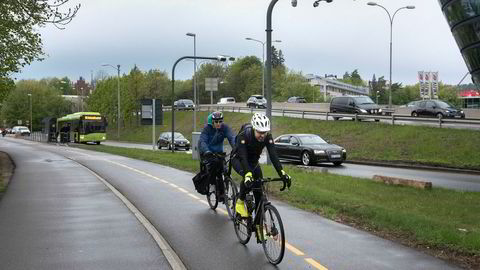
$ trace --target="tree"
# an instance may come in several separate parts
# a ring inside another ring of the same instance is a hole
[[[232,95],[227,95],[234,97],[238,100],[247,100],[249,96],[253,94],[257,94],[261,93],[262,89],[262,69],[263,65],[260,59],[254,56],[248,56],[235,61],[229,68],[226,77],[225,93],[232,93]]]
[[[273,45],[272,48],[272,55],[271,59],[272,63],[272,67],[273,69],[278,67],[283,66],[284,68],[284,64],[285,60],[283,54],[283,53],[281,50],[277,51],[277,50]]]
[[[19,72],[21,68],[36,60],[42,61],[44,53],[42,47],[41,35],[37,32],[37,28],[45,26],[47,24],[52,24],[60,29],[74,18],[80,8],[80,4],[73,8],[68,8],[66,12],[59,9],[70,0],[2,0],[0,6],[0,77],[5,77],[12,73]]]
[[[17,83],[15,88],[6,99],[2,108],[1,114],[1,118],[6,121],[8,126],[12,126],[17,125],[17,120],[22,120],[23,124],[30,120],[30,99],[32,102],[32,108],[33,130],[39,130],[42,126],[42,119],[46,117],[60,117],[72,112],[72,106],[71,102],[65,100],[61,97],[60,92],[51,85],[50,80],[44,80],[39,81],[31,80],[23,80]],[[31,93],[31,98],[27,95]]]

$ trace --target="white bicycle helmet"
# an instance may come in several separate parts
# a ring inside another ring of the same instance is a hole
[[[268,118],[268,117],[263,114],[259,113],[255,113],[252,118],[251,121],[251,123],[254,129],[260,132],[269,132],[270,130],[270,122]]]

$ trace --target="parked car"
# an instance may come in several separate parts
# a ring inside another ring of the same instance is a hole
[[[250,96],[246,103],[247,108],[248,107],[257,108],[266,108],[267,104],[267,100],[261,95],[254,95]]]
[[[307,103],[304,97],[300,97],[295,96],[288,98],[287,103]]]
[[[378,105],[374,103],[370,97],[366,96],[343,96],[339,97],[335,97],[331,100],[330,107],[330,113],[342,113],[357,114],[378,115],[382,115],[382,110]],[[337,120],[341,117],[334,117],[333,116],[334,120]],[[379,119],[374,120],[379,122]]]
[[[336,166],[340,166],[344,160],[345,162],[347,155],[346,150],[342,147],[334,144],[330,144],[319,136],[314,134],[287,134],[277,137],[274,141],[274,145],[279,159],[300,161],[304,165],[309,165],[322,162],[332,162]]]
[[[417,103],[412,110],[411,115],[415,117],[421,116],[426,117],[436,117],[441,119],[445,117],[450,118],[454,118],[456,117],[461,118],[465,118],[465,114],[463,110],[459,109],[447,102],[440,100],[425,100]]]
[[[177,149],[185,149],[187,152],[190,148],[190,141],[189,141],[180,133],[175,131],[174,136],[174,148]],[[165,147],[170,150],[172,149],[171,143],[172,139],[171,140],[172,133],[170,132],[164,132],[160,134],[160,135],[157,142],[158,149]]]
[[[174,102],[174,108],[178,110],[193,110],[195,109],[195,105],[192,100],[186,99],[181,99]]]
[[[28,127],[24,126],[14,126],[12,129],[12,133],[15,134],[19,134],[23,136],[25,135],[28,136],[30,135],[30,129],[29,131]]]
[[[231,104],[236,103],[235,98],[231,97],[223,97],[225,98],[221,98],[217,103],[218,104]]]

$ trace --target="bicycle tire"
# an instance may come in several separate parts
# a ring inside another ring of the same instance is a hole
[[[276,265],[280,263],[283,259],[285,250],[285,236],[283,224],[279,212],[273,205],[269,204],[264,206],[264,211],[262,214],[262,228],[266,236],[264,240],[263,238],[262,244],[265,254],[268,260],[271,264]]]
[[[211,209],[214,210],[217,208],[218,204],[218,200],[217,196],[216,187],[214,184],[210,184],[209,186],[209,190],[206,196],[207,200],[208,203]]]
[[[243,218],[238,214],[237,213],[234,219],[234,227],[236,235],[238,239],[241,244],[246,245],[249,241],[250,240],[252,231],[250,230],[252,221],[251,217],[247,218]],[[239,198],[235,198],[235,202],[236,204],[236,200]]]
[[[225,202],[224,200],[225,205],[229,218],[233,220],[235,216],[235,207],[236,197],[238,193],[238,190],[236,185],[231,178],[227,176],[224,181],[225,185]]]

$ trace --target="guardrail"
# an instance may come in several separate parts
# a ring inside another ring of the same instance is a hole
[[[396,121],[407,121],[425,123],[431,123],[438,124],[439,128],[444,124],[455,124],[476,125],[480,125],[480,119],[472,119],[474,118],[467,119],[445,118],[431,118],[415,117],[404,115],[395,114],[387,115],[375,115],[353,114],[346,114],[325,112],[302,110],[280,109],[272,109],[272,114],[274,113],[281,114],[282,117],[288,117],[292,115],[301,115],[301,118],[305,118],[309,116],[320,116],[325,117],[325,120],[335,120],[335,118],[351,118],[355,121],[369,120],[380,121],[380,120],[389,121],[394,125]],[[244,107],[240,106],[229,106],[217,105],[201,105],[196,108],[197,111],[214,111],[214,110],[230,112],[248,112],[252,113],[257,112],[264,112],[266,109]],[[167,111],[171,111],[171,106],[163,106],[163,110]]]

